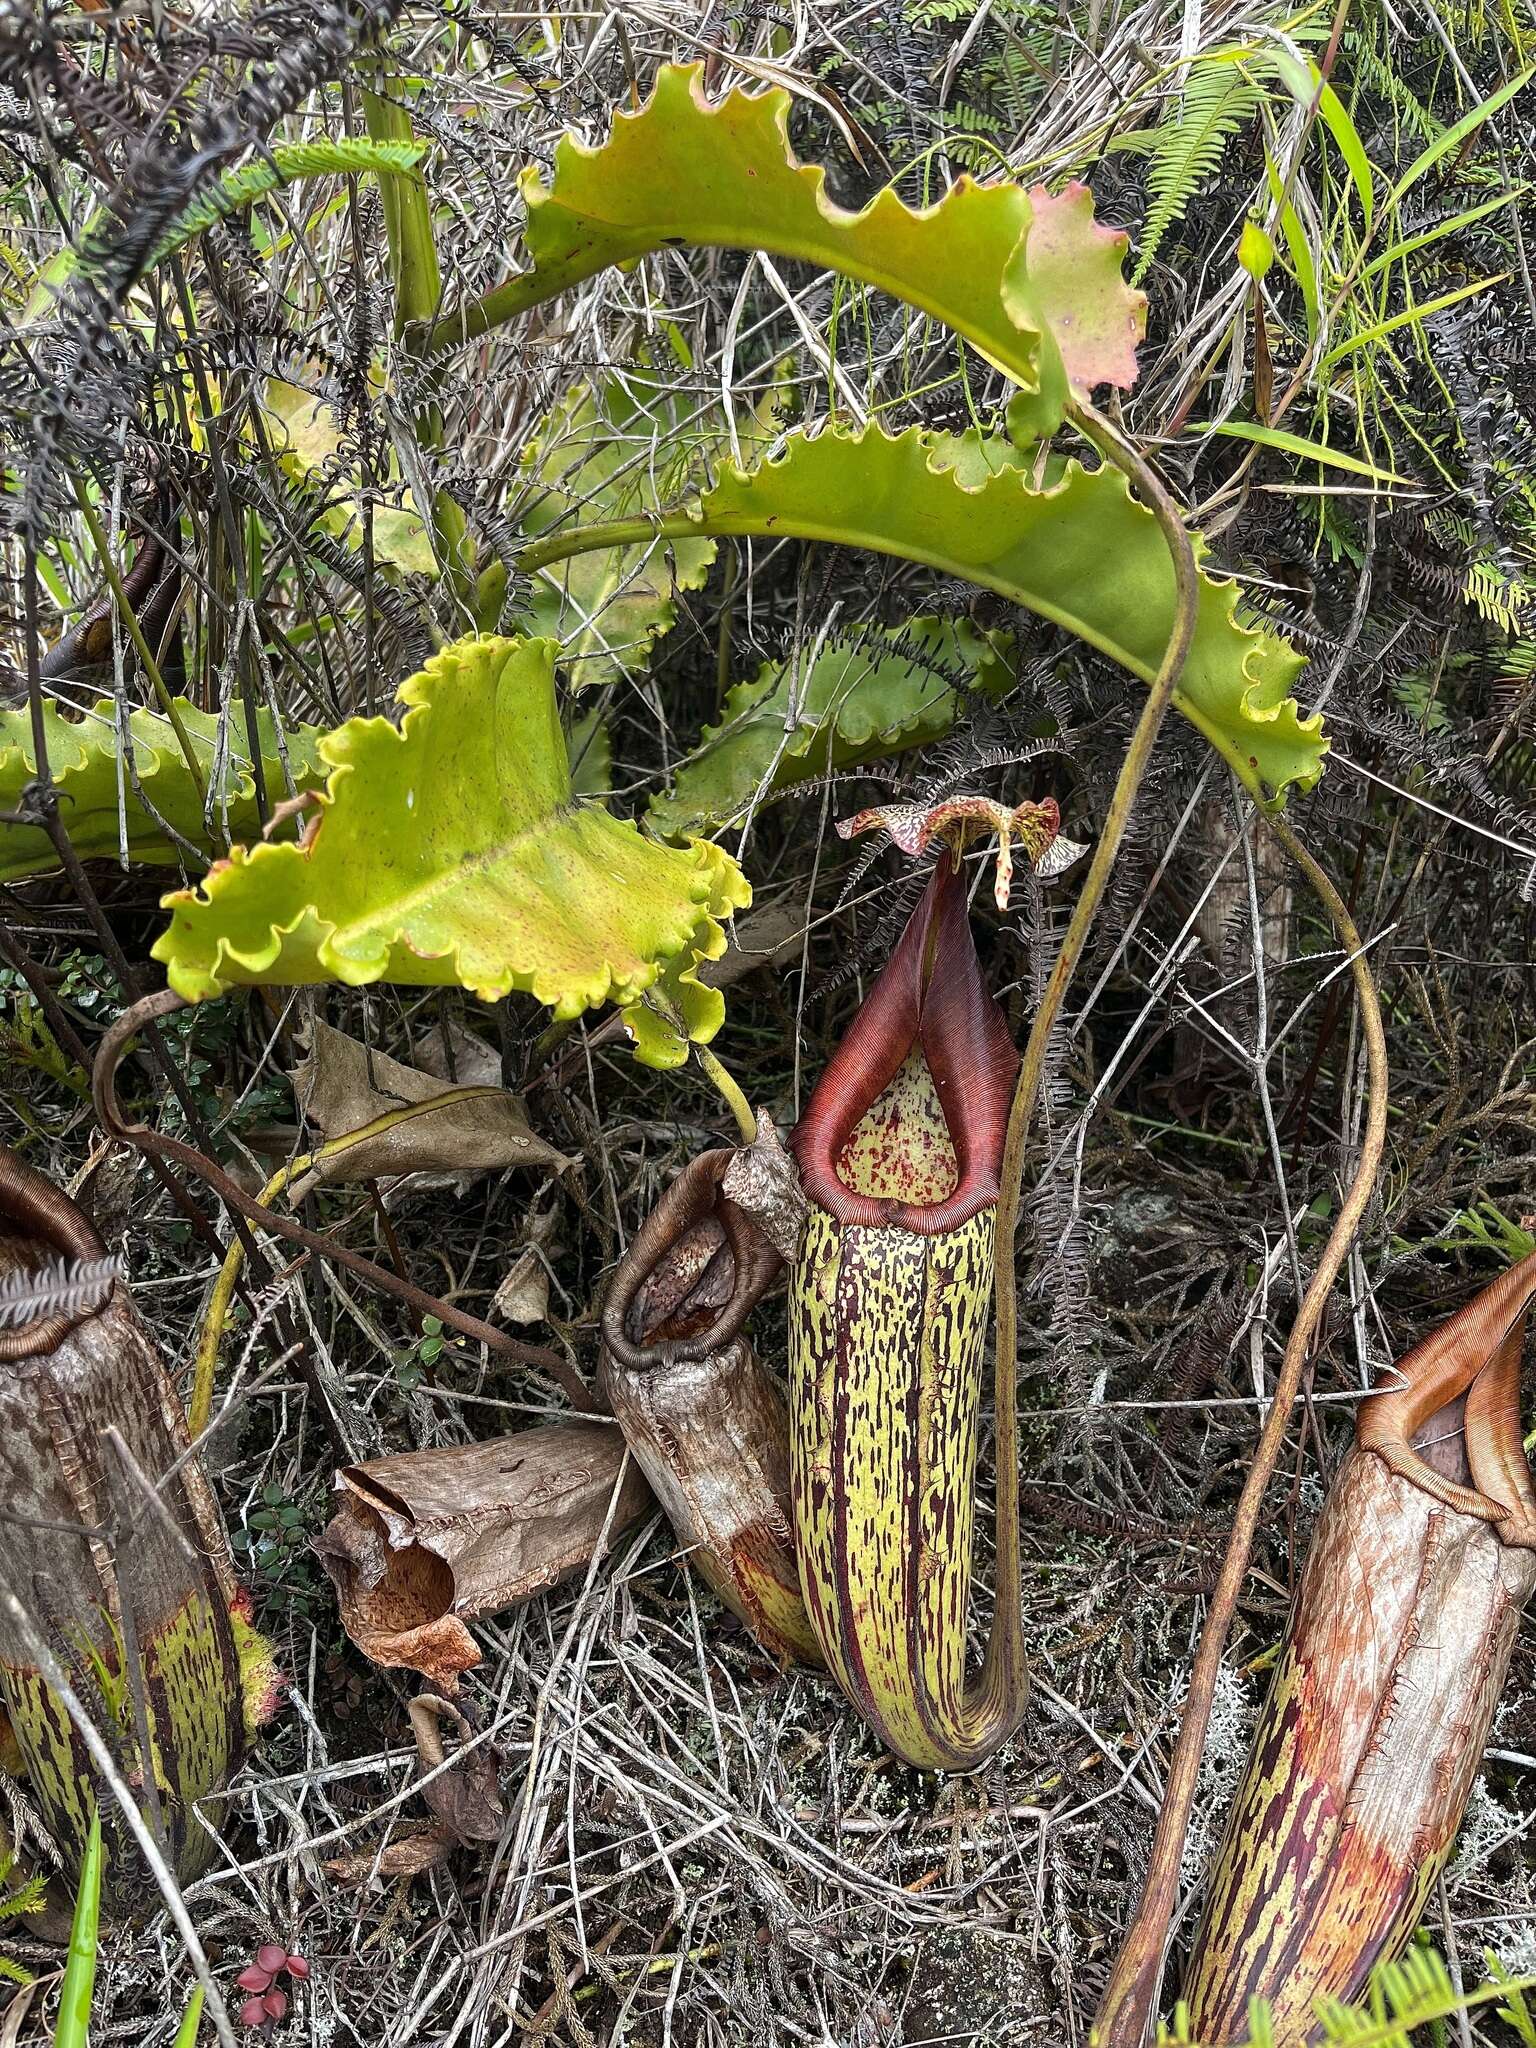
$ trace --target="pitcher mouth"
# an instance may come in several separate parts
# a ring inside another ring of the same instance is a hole
[[[945,853],[898,943],[813,1091],[790,1142],[807,1196],[843,1224],[937,1235],[955,1228],[997,1201],[1004,1141],[1019,1061],[1000,1008],[985,985],[969,921],[964,883],[954,856]]]
[[[1450,1508],[1495,1525],[1506,1545],[1536,1550],[1536,1491],[1522,1441],[1520,1404],[1522,1354],[1531,1301],[1536,1294],[1536,1254],[1531,1254],[1500,1276],[1398,1362],[1391,1380],[1362,1403],[1357,1418],[1357,1445],[1382,1457],[1389,1468]]]
[[[777,1276],[784,1261],[768,1239],[721,1188],[733,1151],[719,1148],[696,1157],[673,1182],[640,1231],[616,1271],[602,1313],[604,1344],[632,1371],[680,1360],[708,1358],[738,1339],[753,1308]]]

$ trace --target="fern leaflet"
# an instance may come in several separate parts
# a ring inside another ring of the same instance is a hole
[[[1227,61],[1198,64],[1192,69],[1176,111],[1157,128],[1121,138],[1113,147],[1146,151],[1149,204],[1132,283],[1141,282],[1167,232],[1182,219],[1194,197],[1219,166],[1226,141],[1253,116],[1262,102],[1262,92]]]

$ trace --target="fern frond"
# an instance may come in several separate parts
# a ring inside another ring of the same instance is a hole
[[[267,155],[228,173],[176,218],[151,255],[151,267],[160,263],[193,238],[282,185],[309,176],[371,173],[404,176],[412,175],[425,152],[423,143],[400,141],[376,141],[367,137],[343,137],[300,144],[275,144]]]
[[[1258,111],[1263,92],[1227,61],[1194,65],[1175,111],[1155,129],[1119,139],[1114,147],[1144,149],[1147,155],[1148,212],[1141,234],[1133,283],[1139,283],[1150,266],[1167,231],[1182,219],[1194,197],[1219,167],[1225,143]]]
[[[50,1262],[35,1269],[14,1271],[0,1278],[0,1329],[14,1328],[42,1317],[73,1314],[98,1305],[109,1295],[121,1272],[116,1257],[109,1256],[94,1260]]]
[[[1473,562],[1466,570],[1462,592],[1463,600],[1475,608],[1488,622],[1507,632],[1516,632],[1529,619],[1533,594],[1529,586],[1504,574],[1497,564],[1482,559]]]
[[[15,1855],[0,1851],[0,1923],[22,1918],[41,1909],[46,1904],[47,1880],[46,1875],[35,1875],[13,1886],[11,1882],[16,1866]],[[9,1957],[0,1953],[0,1981],[23,1986],[33,1981],[33,1973]]]
[[[1521,1984],[1492,1950],[1485,1950],[1484,1955],[1490,1983],[1496,1986],[1509,2002],[1496,2007],[1494,2015],[1513,2031],[1524,2048],[1536,2048],[1536,2020],[1526,1999]]]
[[[29,1878],[0,1897],[0,1921],[20,1918],[42,1909],[47,1900],[47,1877],[40,1874]],[[0,1957],[0,1972],[4,1971],[5,1961]]]
[[[1490,1951],[1485,1954],[1490,1979],[1472,1992],[1457,1992],[1441,1954],[1428,1945],[1412,1947],[1399,1962],[1382,1962],[1373,1970],[1366,1998],[1356,2006],[1325,1998],[1317,2003],[1317,2019],[1324,2032],[1317,2038],[1329,2048],[1414,2048],[1409,2036],[1419,2029],[1435,2026],[1457,2015],[1504,1999],[1496,2015],[1514,2028],[1525,2048],[1536,2048],[1536,2021],[1532,2020],[1524,1996],[1536,1980],[1513,1977]],[[1248,2003],[1248,2039],[1240,2048],[1279,2048],[1268,2001],[1256,1997]],[[1187,2005],[1180,2001],[1171,2024],[1159,2029],[1157,2048],[1210,2048],[1192,2035]]]

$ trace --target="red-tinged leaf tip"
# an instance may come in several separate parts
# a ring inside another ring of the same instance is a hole
[[[941,862],[886,966],[872,987],[812,1094],[791,1142],[807,1197],[847,1225],[903,1227],[926,1236],[954,1229],[997,1199],[1002,1150],[1018,1061],[1001,1011],[985,986],[971,931],[963,882],[951,858]],[[916,1050],[925,1063],[953,1155],[949,1187],[935,1194],[932,1157],[913,1158],[911,1197],[861,1191],[844,1176],[844,1154],[856,1132]]]
[[[1094,222],[1092,194],[1078,181],[1053,196],[1041,185],[1029,191],[1034,216],[1023,247],[1033,293],[1047,316],[1072,386],[1085,397],[1103,383],[1130,390],[1139,374],[1135,350],[1145,334],[1147,303],[1145,294],[1126,285],[1121,270],[1128,242],[1125,232]]]
[[[252,1997],[241,2006],[238,2017],[242,2026],[254,2030],[265,2027],[269,2018],[264,2001],[261,1997]]]
[[[256,1966],[268,1974],[269,1979],[285,1968],[287,1960],[286,1952],[280,1945],[269,1943],[259,1947],[256,1957]]]
[[[251,1993],[260,1994],[265,1993],[272,1985],[273,1973],[254,1963],[243,1969],[235,1981],[238,1989]]]
[[[311,1966],[302,1954],[289,1953],[286,1958],[286,1966],[289,1973],[296,1981],[305,1981],[311,1976]]]
[[[273,1989],[266,1994],[262,2002],[267,2017],[274,2021],[280,2021],[286,2016],[289,2001],[286,1994],[278,1989]]]

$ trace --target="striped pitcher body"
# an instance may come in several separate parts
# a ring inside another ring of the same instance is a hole
[[[789,1296],[791,1470],[800,1576],[808,1612],[830,1668],[860,1714],[894,1753],[923,1769],[971,1770],[1009,1734],[1023,1708],[1027,1679],[1016,1596],[1004,1595],[979,1672],[967,1673],[977,1445],[985,1343],[993,1290],[997,1177],[1017,1061],[1001,1015],[982,982],[958,872],[947,856],[813,1094],[792,1141],[809,1207],[791,1273]]]
[[[1520,1361],[1527,1303],[1536,1284],[1536,1257],[1493,1284],[1395,1369],[1390,1389],[1362,1403],[1355,1440],[1322,1513],[1211,1883],[1184,1990],[1193,2038],[1212,2047],[1248,2040],[1248,1999],[1270,2001],[1276,2040],[1300,2048],[1324,2038],[1318,2000],[1359,2001],[1375,1966],[1402,1954],[1454,1845],[1508,1670],[1522,1611],[1536,1586],[1536,1503],[1519,1438]]]
[[[243,1759],[253,1727],[275,1701],[276,1674],[268,1648],[251,1626],[216,1503],[189,1443],[180,1403],[124,1285],[116,1281],[96,1307],[0,1333],[0,1480],[12,1521],[0,1552],[0,1585],[18,1601],[25,1619],[0,1605],[0,1729],[7,1725],[27,1787],[74,1880],[100,1799],[108,1847],[108,1907],[129,1910],[143,1901],[145,1876],[73,1719],[34,1652],[40,1638],[110,1746],[177,1878],[186,1882],[208,1866],[218,1842],[197,1816],[197,1802],[225,1788]],[[53,1258],[95,1261],[105,1250],[79,1209],[0,1147],[0,1272],[24,1273]]]
[[[801,1255],[803,1280],[791,1297],[789,1331],[793,1415],[792,1489],[799,1506],[800,1570],[808,1611],[844,1691],[889,1748],[914,1763],[942,1769],[965,1742],[966,1639],[972,1569],[973,1503],[982,1355],[992,1281],[993,1215],[990,1208],[939,1237],[839,1223],[822,1210],[811,1214]]]

